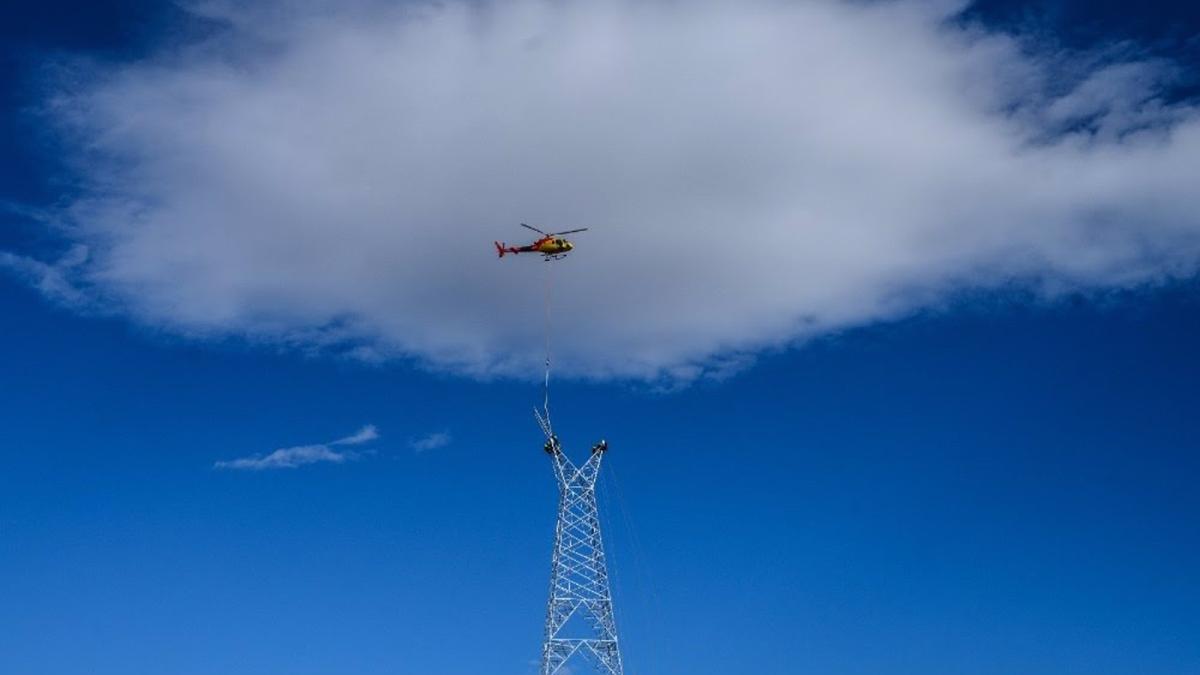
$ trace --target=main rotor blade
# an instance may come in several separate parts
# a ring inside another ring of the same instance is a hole
[[[576,229],[567,231],[552,233],[550,233],[550,236],[562,235],[580,232],[586,231],[590,228],[580,228]]]
[[[551,236],[537,228],[524,223],[520,223],[521,226],[539,233],[548,236]]]

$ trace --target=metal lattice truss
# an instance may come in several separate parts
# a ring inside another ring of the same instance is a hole
[[[564,668],[574,656],[589,661],[604,675],[623,675],[623,670],[619,650],[611,596],[602,543],[595,488],[601,462],[607,446],[603,441],[595,446],[587,463],[578,468],[563,454],[556,438],[551,434],[546,449],[553,461],[560,494],[541,670],[541,675],[554,675],[567,672]]]

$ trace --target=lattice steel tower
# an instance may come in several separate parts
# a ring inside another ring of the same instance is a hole
[[[590,660],[599,672],[605,675],[623,675],[612,602],[601,536],[595,487],[602,459],[608,447],[604,440],[595,445],[587,462],[578,468],[565,456],[556,437],[543,422],[548,438],[545,449],[552,459],[560,494],[552,564],[551,579],[540,675],[554,675],[566,672],[563,667],[574,657]]]

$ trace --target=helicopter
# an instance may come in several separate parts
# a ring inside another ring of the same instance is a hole
[[[501,242],[494,242],[499,257],[501,258],[507,253],[517,254],[523,252],[532,252],[541,253],[545,261],[561,259],[574,248],[573,244],[561,235],[586,231],[589,228],[583,228],[553,233],[548,233],[524,223],[520,223],[521,226],[543,235],[533,243],[526,246],[513,247]]]

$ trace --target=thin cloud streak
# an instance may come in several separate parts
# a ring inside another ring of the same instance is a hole
[[[224,461],[216,461],[213,468],[220,469],[243,470],[256,471],[274,469],[289,469],[312,464],[325,463],[341,464],[359,457],[359,453],[348,451],[337,451],[331,446],[360,445],[378,439],[380,435],[374,425],[367,425],[354,434],[328,443],[281,448],[264,455],[257,455]]]
[[[366,425],[352,435],[331,442],[330,445],[357,445],[376,440],[380,437],[377,428],[373,425]]]
[[[453,440],[451,434],[447,432],[434,432],[415,439],[409,442],[410,447],[417,452],[423,452],[444,447],[450,444]]]
[[[48,300],[64,306],[86,310],[90,298],[72,282],[72,270],[81,266],[87,261],[88,254],[87,247],[75,244],[67,253],[54,263],[47,263],[25,256],[21,256],[5,251],[0,251],[0,271],[5,271],[24,281]]]

